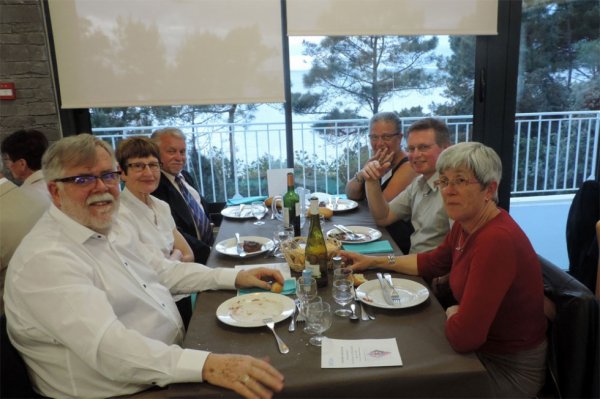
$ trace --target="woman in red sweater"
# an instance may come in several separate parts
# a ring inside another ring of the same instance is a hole
[[[403,273],[431,278],[450,273],[450,287],[458,305],[447,308],[446,335],[452,347],[459,352],[476,352],[490,375],[495,397],[534,397],[543,385],[545,373],[546,343],[546,320],[543,309],[543,283],[541,269],[537,256],[525,234],[507,212],[497,207],[497,192],[502,170],[500,159],[492,149],[480,143],[470,142],[453,145],[441,153],[436,166],[440,176],[438,182],[448,216],[455,221],[444,242],[431,252],[399,257],[368,256],[347,252],[342,252],[354,271],[375,266]]]

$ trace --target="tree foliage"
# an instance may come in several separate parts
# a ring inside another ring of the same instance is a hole
[[[434,52],[438,42],[437,37],[344,36],[346,37],[326,37],[320,43],[304,42],[304,54],[313,58],[312,67],[304,78],[304,84],[307,88],[317,90],[317,93],[310,93],[304,98],[296,96],[297,100],[310,100],[310,108],[331,110],[336,107],[342,106],[337,99],[343,98],[346,105],[350,101],[360,108],[368,109],[372,114],[379,112],[381,105],[393,95],[406,90],[425,90],[437,86],[437,73],[425,68],[438,60]],[[298,103],[306,109],[307,101]]]

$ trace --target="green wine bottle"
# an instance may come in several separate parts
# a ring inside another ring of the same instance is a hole
[[[300,208],[299,195],[294,190],[294,177],[293,173],[287,173],[287,191],[283,197],[283,209],[284,225],[287,227],[293,227],[294,231],[294,236],[300,236]]]
[[[312,274],[316,281],[318,287],[325,287],[328,283],[328,277],[327,266],[328,260],[327,249],[321,227],[318,205],[319,201],[317,197],[312,197],[310,200],[310,226],[305,251],[305,269],[312,269]]]

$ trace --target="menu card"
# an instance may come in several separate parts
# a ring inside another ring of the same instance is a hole
[[[402,366],[403,364],[395,338],[383,339],[340,340],[336,339],[324,338],[322,342],[321,363],[321,368],[352,368],[371,367]]]

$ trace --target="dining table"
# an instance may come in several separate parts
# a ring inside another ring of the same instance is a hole
[[[488,375],[485,368],[474,353],[458,353],[452,349],[444,334],[445,312],[422,278],[394,273],[392,277],[411,280],[427,287],[429,294],[426,300],[416,306],[397,309],[389,309],[364,305],[376,319],[365,321],[335,316],[332,325],[324,334],[328,338],[350,340],[395,338],[402,361],[402,366],[350,368],[321,368],[321,348],[308,343],[310,336],[303,331],[303,323],[298,321],[296,331],[288,332],[289,318],[275,324],[275,330],[291,350],[286,354],[280,353],[272,333],[266,326],[248,328],[226,324],[217,318],[216,313],[219,305],[237,295],[237,291],[227,290],[206,291],[198,294],[196,306],[183,343],[183,347],[222,353],[244,354],[267,359],[285,376],[285,388],[275,396],[297,398],[320,397],[487,397],[491,396]],[[241,236],[273,237],[273,232],[282,222],[268,213],[262,225],[252,224],[256,219],[241,217],[224,217],[215,242],[232,239],[237,231]],[[321,222],[324,235],[335,224],[370,227],[381,231],[381,240],[388,240],[396,256],[402,254],[385,228],[376,226],[365,202],[356,202],[356,206],[343,212],[334,212],[332,219]],[[236,393],[205,383],[181,383],[169,385],[165,395],[170,398],[222,398],[237,397]],[[232,268],[238,265],[253,265],[286,261],[271,256],[269,252],[250,257],[231,256],[215,251],[214,246],[207,262],[207,266]],[[332,298],[331,277],[328,286],[318,289],[318,294],[333,306],[337,306]],[[378,270],[368,270],[363,273],[371,281]],[[308,222],[301,228],[304,236],[308,231]],[[292,272],[294,278],[300,273]]]

